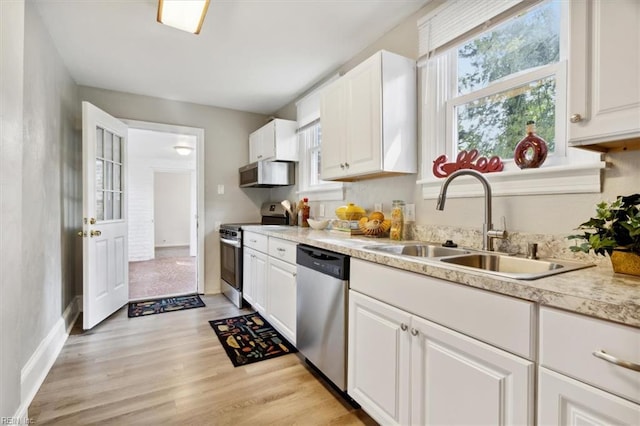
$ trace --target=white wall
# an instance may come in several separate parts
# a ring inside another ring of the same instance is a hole
[[[78,266],[80,241],[76,235],[81,222],[81,151],[79,133],[75,126],[79,111],[77,89],[51,41],[32,2],[14,1],[0,1],[2,41],[1,52],[2,74],[2,136],[1,155],[2,167],[1,272],[2,323],[0,327],[1,369],[0,417],[25,415],[29,399],[34,394],[65,339],[65,327],[72,318],[63,316],[65,308],[74,306],[76,291],[79,285]]]
[[[129,132],[129,137],[127,150],[129,165],[127,169],[128,207],[128,239],[129,261],[141,261],[154,259],[155,238],[154,213],[154,173],[158,171],[187,172],[193,174],[192,188],[188,188],[190,211],[187,216],[192,221],[189,238],[194,240],[186,243],[192,246],[191,255],[195,256],[197,252],[196,236],[190,234],[196,233],[195,218],[197,213],[196,180],[195,174],[196,164],[196,155],[201,155],[196,150],[187,157],[178,156],[173,147],[179,144],[187,144],[195,147],[196,138],[192,136],[136,129],[131,128]]]
[[[188,246],[190,242],[191,218],[191,172],[154,172],[154,209],[155,247]]]
[[[23,332],[20,319],[22,288],[21,272],[22,268],[21,237],[22,223],[22,181],[23,109],[23,67],[24,23],[25,4],[23,0],[10,2],[0,1],[0,106],[2,113],[0,117],[0,297],[2,304],[0,311],[0,417],[10,417],[17,414],[20,404],[21,385],[20,381],[22,336]]]

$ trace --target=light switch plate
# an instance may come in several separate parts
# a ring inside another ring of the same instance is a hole
[[[217,192],[219,195],[223,195],[224,193],[225,187],[224,189],[224,184],[218,184],[217,187]]]
[[[375,203],[374,206],[374,211],[380,211],[381,213],[382,209],[382,203]]]
[[[320,217],[324,217],[325,215],[325,206],[324,204],[320,204],[318,208],[318,216]]]

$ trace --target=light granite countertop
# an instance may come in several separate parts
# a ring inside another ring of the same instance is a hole
[[[243,226],[246,231],[250,231],[295,242],[302,243],[349,255],[353,257],[437,278],[535,302],[539,304],[558,308],[640,328],[640,278],[622,274],[615,274],[609,269],[601,267],[591,267],[559,274],[534,280],[521,280],[502,277],[486,273],[466,270],[447,264],[372,251],[362,248],[369,245],[386,244],[395,243],[386,238],[369,238],[361,236],[351,236],[329,231],[319,231],[306,228],[272,225]]]

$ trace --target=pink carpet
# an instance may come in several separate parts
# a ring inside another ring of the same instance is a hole
[[[196,278],[196,257],[189,256],[188,247],[181,248],[156,248],[156,259],[147,261],[129,262],[129,296],[130,300],[159,297],[171,295],[195,293],[197,289]]]

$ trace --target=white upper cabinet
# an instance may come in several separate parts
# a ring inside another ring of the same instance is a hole
[[[321,100],[322,147],[322,166],[321,175],[323,180],[351,181],[387,175],[417,173],[417,139],[416,80],[415,61],[386,51],[380,51],[360,64],[323,90]]]
[[[298,161],[298,147],[296,135],[297,122],[295,121],[280,119],[275,119],[249,135],[249,163],[265,160],[272,161]]]
[[[601,151],[626,148],[640,148],[640,2],[636,0],[581,0],[569,2],[571,19],[570,34],[569,91],[568,113],[570,145]]]

